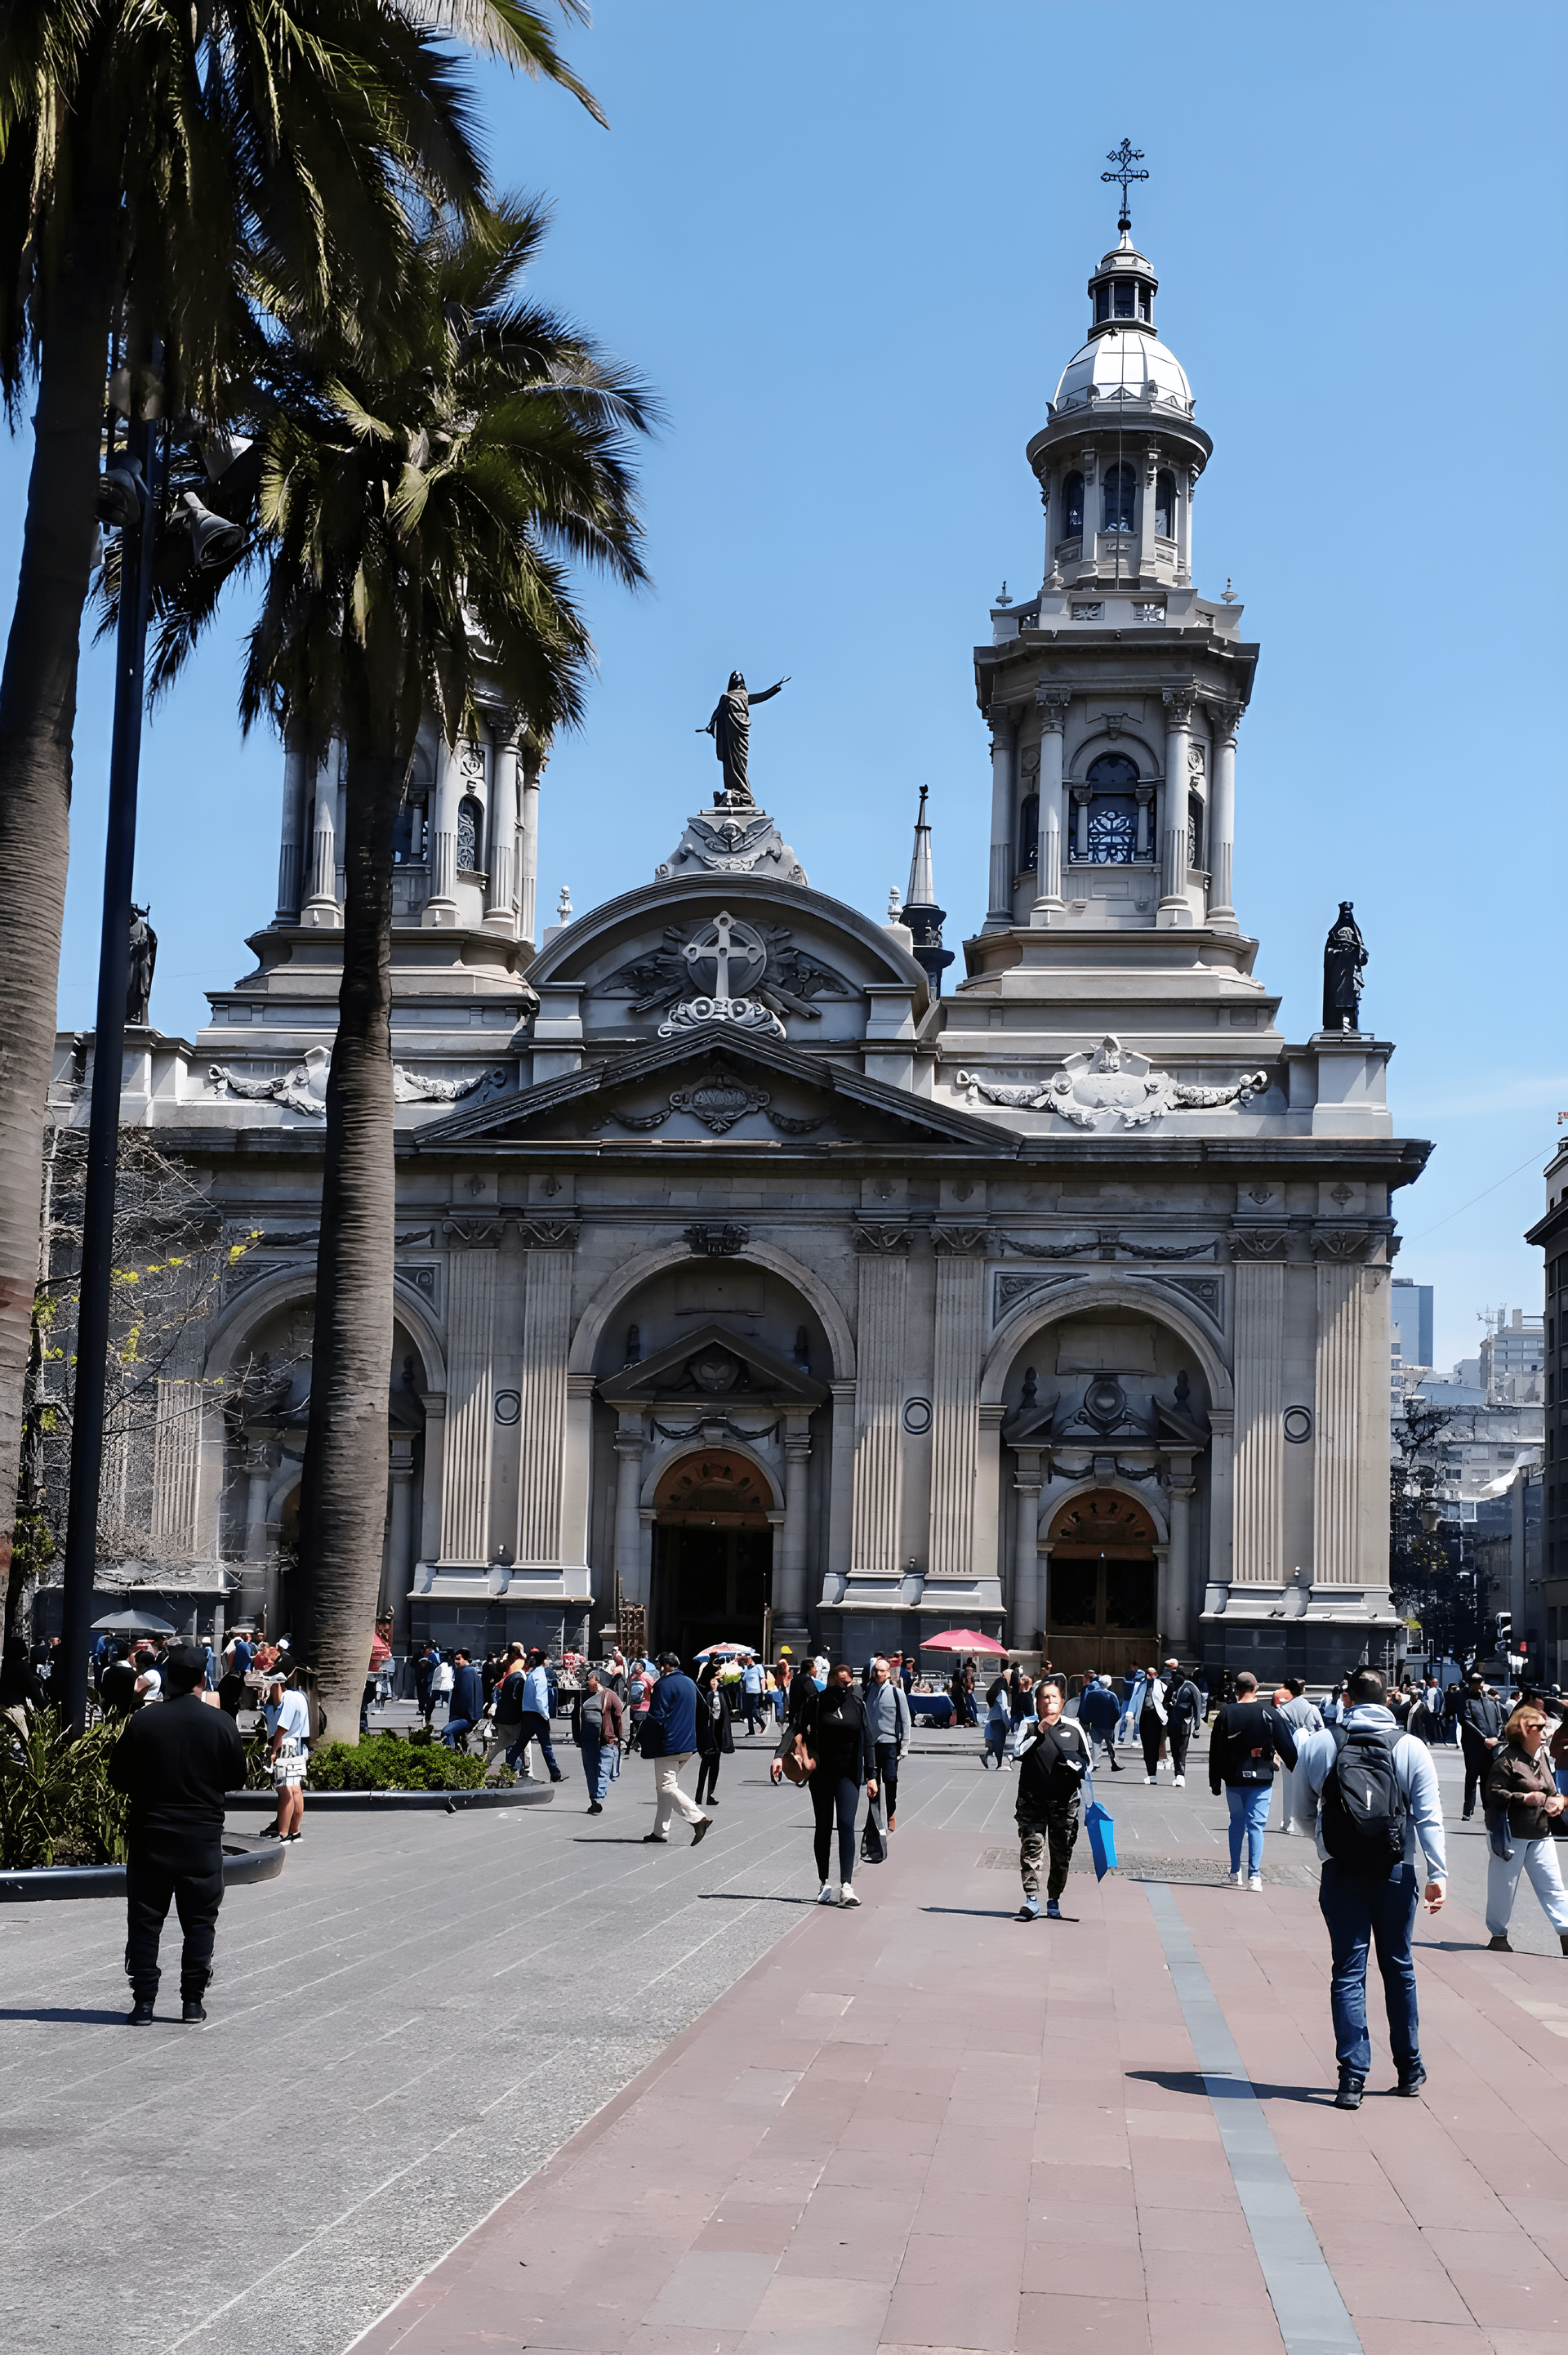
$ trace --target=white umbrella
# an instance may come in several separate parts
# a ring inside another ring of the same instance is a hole
[[[109,1614],[92,1623],[92,1631],[118,1634],[170,1636],[175,1633],[174,1626],[146,1613],[132,1609]]]

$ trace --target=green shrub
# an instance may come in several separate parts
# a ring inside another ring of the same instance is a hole
[[[8,1721],[0,1726],[0,1867],[12,1870],[63,1865],[90,1865],[124,1861],[128,1797],[111,1787],[107,1772],[110,1754],[122,1729],[123,1720],[104,1721],[79,1736],[50,1709],[31,1713],[26,1736],[17,1734]]]
[[[459,1790],[481,1788],[485,1779],[482,1758],[463,1755],[440,1744],[406,1742],[390,1732],[361,1739],[356,1748],[336,1742],[323,1743],[312,1752],[306,1779],[306,1790],[329,1791],[394,1790]]]

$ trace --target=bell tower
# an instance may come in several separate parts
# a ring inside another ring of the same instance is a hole
[[[1001,943],[1022,931],[1202,932],[1237,937],[1232,883],[1236,730],[1251,694],[1259,648],[1241,635],[1241,609],[1228,591],[1211,601],[1193,585],[1192,510],[1197,484],[1213,453],[1183,368],[1155,329],[1158,275],[1133,241],[1126,190],[1138,154],[1124,141],[1105,177],[1123,183],[1118,241],[1090,273],[1088,336],[1068,362],[1026,454],[1045,511],[1044,576],[1038,596],[1017,605],[1001,596],[991,613],[991,644],[975,650],[977,694],[992,735],[992,801],[989,895],[978,970],[1009,962]]]

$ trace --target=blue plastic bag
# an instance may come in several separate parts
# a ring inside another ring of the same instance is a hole
[[[1097,1800],[1091,1800],[1085,1819],[1097,1881],[1103,1879],[1107,1871],[1116,1869],[1118,1863],[1114,1821],[1108,1811]]]

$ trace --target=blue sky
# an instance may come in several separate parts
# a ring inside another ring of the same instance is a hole
[[[1562,7],[1415,5],[1051,6],[1037,0],[600,0],[592,31],[568,29],[564,45],[610,118],[604,133],[562,93],[484,74],[498,178],[552,196],[556,221],[535,283],[660,389],[671,421],[644,463],[652,594],[588,586],[600,666],[586,729],[554,755],[542,806],[541,907],[568,883],[577,910],[646,879],[713,788],[712,748],[695,734],[730,667],[793,683],[754,723],[753,777],[818,885],[878,915],[906,871],[917,786],[931,786],[938,887],[953,945],[983,916],[990,781],[970,656],[1001,581],[1027,595],[1042,572],[1040,506],[1022,451],[1086,323],[1086,275],[1116,230],[1104,154],[1126,133],[1146,152],[1134,233],[1161,274],[1158,325],[1187,368],[1215,452],[1194,511],[1195,578],[1208,594],[1233,580],[1264,653],[1238,757],[1236,905],[1290,1038],[1317,1027],[1321,942],[1340,897],[1352,897],[1372,954],[1362,1019],[1399,1045],[1389,1076],[1399,1131],[1436,1141],[1429,1175],[1402,1199],[1403,1273],[1436,1284],[1439,1360],[1474,1352],[1484,1305],[1540,1305],[1539,1257],[1518,1239],[1544,1199],[1539,1175],[1568,1099],[1551,912],[1562,855],[1560,732],[1542,706],[1561,677],[1564,581],[1552,525],[1563,368],[1563,147],[1554,113],[1568,44]],[[204,1017],[202,988],[232,983],[274,901],[281,756],[235,723],[238,605],[146,738],[138,881],[162,940],[154,1019],[188,1038]],[[92,1020],[109,714],[102,650],[84,662],[72,872],[60,989],[62,1024]],[[26,435],[0,449],[0,576],[14,581]]]

